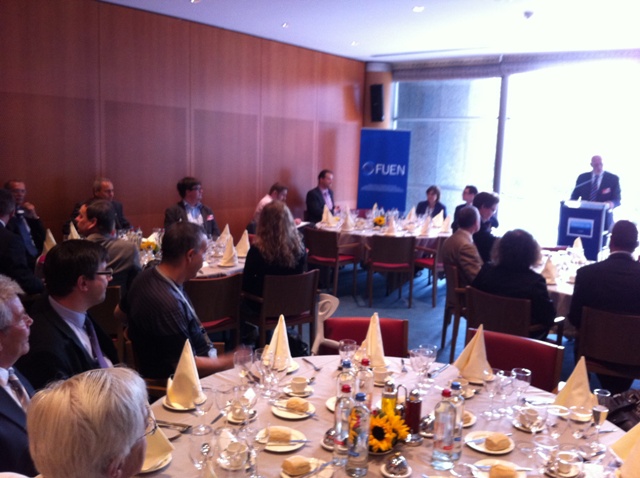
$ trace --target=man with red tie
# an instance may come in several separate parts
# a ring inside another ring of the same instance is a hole
[[[30,327],[33,322],[30,316],[26,314],[18,295],[24,293],[19,285],[8,277],[0,275],[0,451],[0,472],[11,472],[34,476],[37,472],[30,457],[26,425],[26,409],[34,392],[30,383],[13,366],[18,359],[29,351],[29,341]]]
[[[91,318],[87,312],[89,308],[104,301],[107,287],[114,271],[107,268],[108,254],[105,248],[91,241],[69,240],[57,245],[48,252],[44,266],[45,283],[48,294],[36,300],[29,308],[29,313],[35,321],[31,330],[30,349],[16,364],[37,390],[44,387],[49,382],[66,378],[91,369],[110,367],[119,360],[112,341]]]
[[[333,215],[335,206],[333,192],[330,188],[333,180],[333,171],[324,168],[318,175],[318,186],[308,192],[306,198],[306,218],[309,222],[316,223],[321,221],[325,205],[328,207],[329,210]]]

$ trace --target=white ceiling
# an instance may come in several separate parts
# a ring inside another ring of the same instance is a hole
[[[626,49],[640,48],[640,0],[192,0],[100,0],[107,2],[149,11],[206,24],[357,60],[394,63],[439,58],[494,54]],[[425,8],[420,14],[411,11],[417,6]]]

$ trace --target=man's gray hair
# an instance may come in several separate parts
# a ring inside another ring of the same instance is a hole
[[[4,275],[0,275],[0,331],[10,326],[13,322],[13,314],[8,303],[20,295],[25,293],[15,281]]]

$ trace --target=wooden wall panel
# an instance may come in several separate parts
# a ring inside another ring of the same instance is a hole
[[[362,117],[362,105],[364,96],[362,84],[365,77],[365,63],[324,54],[319,59],[318,106],[318,120],[361,123]]]
[[[155,227],[162,227],[165,209],[180,199],[175,186],[178,180],[189,173],[186,160],[187,140],[186,132],[187,112],[185,108],[106,101],[104,107],[104,124],[106,151],[106,164],[105,173],[114,183],[117,199],[123,202],[125,215],[135,227],[140,225],[147,234]]]

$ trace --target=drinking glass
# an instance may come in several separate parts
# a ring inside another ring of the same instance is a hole
[[[215,394],[215,399],[216,405],[220,412],[226,419],[228,415],[234,392],[234,386],[230,385],[221,385],[216,389]]]
[[[233,398],[230,407],[229,413],[231,418],[236,421],[241,423],[243,425],[250,421],[252,417],[251,412],[255,412],[253,409],[257,402],[257,392],[252,386],[248,384],[238,386],[234,387]]]
[[[494,398],[498,390],[499,382],[498,375],[502,370],[495,368],[490,368],[483,370],[483,380],[484,388],[490,399],[489,409],[481,413],[486,420],[496,420],[500,418],[500,414],[494,409]]]
[[[591,408],[580,406],[572,406],[570,409],[569,422],[573,437],[577,439],[584,437],[586,431],[590,428],[592,420],[592,412]]]
[[[339,341],[339,345],[340,367],[343,360],[349,360],[351,361],[354,355],[358,348],[356,341],[351,339],[344,339]]]
[[[200,418],[207,414],[211,407],[214,401],[215,394],[214,390],[210,387],[204,387],[194,386],[194,400],[193,398],[194,406],[194,415]],[[201,424],[197,427],[202,427],[205,425]]]
[[[498,410],[501,416],[506,416],[513,413],[511,409],[507,407],[507,402],[514,390],[513,384],[514,378],[513,372],[509,371],[502,370],[498,375],[498,386],[497,395],[499,396],[502,403],[502,407]]]
[[[250,370],[254,360],[254,356],[253,351],[249,348],[242,348],[234,352],[233,356],[234,368],[237,369],[239,374],[242,379],[250,382],[253,381]]]
[[[198,427],[192,428],[190,436],[189,453],[190,460],[197,470],[202,470],[205,466],[207,461],[213,454],[212,443],[213,433],[211,427],[205,425]]]
[[[260,387],[262,390],[262,396],[266,398],[273,398],[272,383],[274,379],[272,372],[271,364],[273,353],[264,348],[259,348],[254,351],[254,364],[255,364],[261,379],[261,383]]]
[[[285,356],[274,356],[271,360],[270,369],[271,367],[271,373],[273,377],[272,384],[273,390],[272,399],[275,400],[279,394],[278,388],[281,386],[282,381],[286,376],[289,370],[290,364],[290,358]]]
[[[546,428],[548,435],[552,437],[554,440],[558,440],[560,436],[564,433],[569,423],[570,410],[566,407],[558,405],[549,405],[547,408]]]
[[[422,384],[423,379],[426,372],[426,356],[422,352],[420,348],[413,349],[409,350],[410,358],[410,363],[412,368],[417,375],[417,384],[419,388]]]
[[[528,388],[531,382],[532,377],[532,373],[529,369],[523,368],[513,368],[512,373],[514,378],[513,383],[513,387],[516,394],[516,404],[521,406],[521,397]]]
[[[541,477],[547,471],[554,466],[559,448],[557,441],[546,435],[539,435],[534,438],[534,460],[538,466],[538,470]]]
[[[265,478],[259,474],[258,465],[258,455],[267,445],[269,441],[270,429],[270,425],[267,421],[266,425],[262,428],[258,426],[244,427],[241,430],[239,435],[245,438],[247,442],[254,452],[255,460],[255,465],[252,470],[251,478]]]

